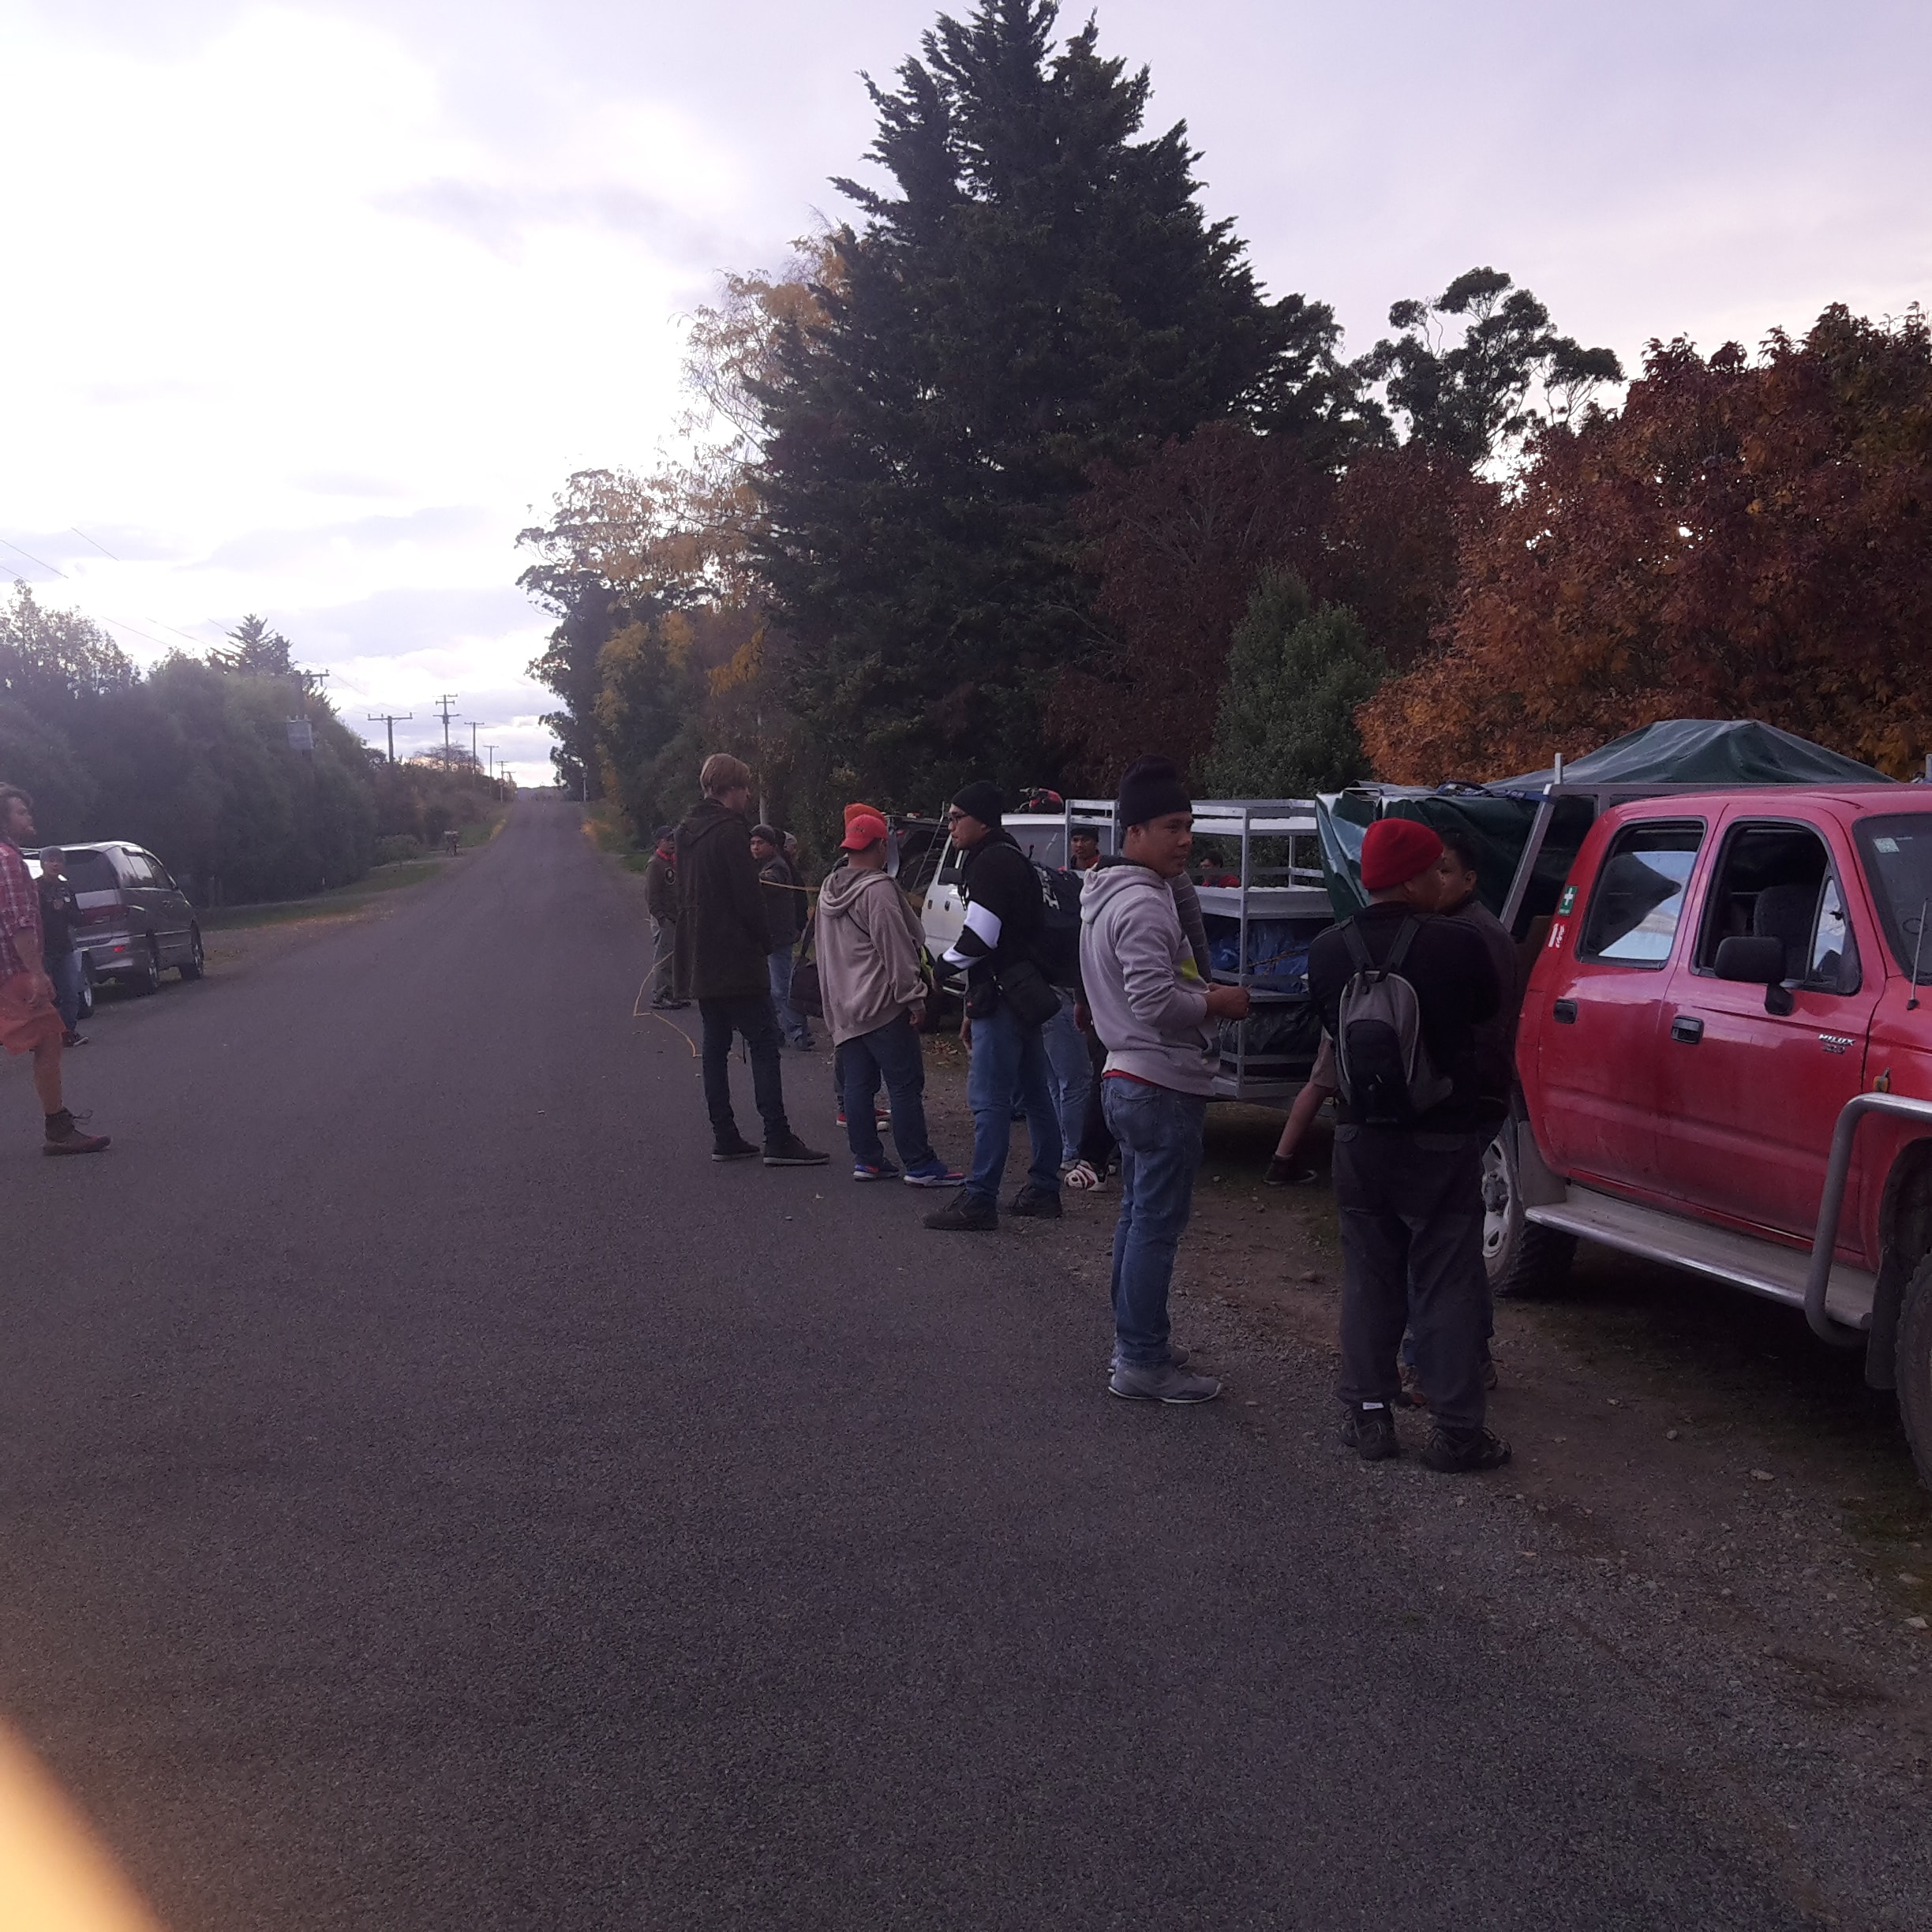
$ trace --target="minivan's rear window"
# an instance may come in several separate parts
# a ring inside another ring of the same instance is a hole
[[[98,851],[68,853],[65,863],[65,872],[76,893],[114,890],[118,882],[107,855]]]
[[[1932,978],[1932,944],[1925,944],[1925,923],[1932,904],[1932,812],[1870,816],[1857,821],[1855,832],[1864,866],[1889,945],[1901,969],[1911,973],[1916,962],[1919,983]]]

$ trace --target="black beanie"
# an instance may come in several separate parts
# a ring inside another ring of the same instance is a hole
[[[990,827],[999,827],[1004,815],[1004,802],[998,788],[989,780],[974,781],[963,787],[951,802],[956,808]]]
[[[1125,772],[1120,783],[1118,803],[1118,822],[1123,829],[1171,814],[1192,812],[1193,806],[1189,792],[1172,761],[1161,755],[1146,755],[1135,761]]]

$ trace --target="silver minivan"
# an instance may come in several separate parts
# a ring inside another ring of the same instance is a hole
[[[111,841],[63,847],[66,874],[74,891],[80,915],[73,937],[84,957],[87,975],[95,984],[113,978],[144,994],[158,990],[163,970],[175,968],[184,981],[200,979],[204,968],[202,940],[191,905],[167,871],[150,852],[125,841]]]

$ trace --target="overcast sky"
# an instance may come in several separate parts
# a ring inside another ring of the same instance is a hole
[[[719,268],[773,264],[818,215],[842,212],[826,177],[854,171],[871,130],[859,70],[888,77],[938,9],[901,0],[661,4],[661,0],[0,0],[6,296],[0,310],[0,565],[106,623],[138,660],[213,641],[251,608],[284,628],[358,728],[372,710],[414,711],[398,748],[439,735],[431,701],[446,691],[530,781],[549,777],[543,694],[522,675],[547,625],[515,588],[515,537],[573,468],[650,463],[676,417],[680,315],[709,295]],[[1234,215],[1267,285],[1332,301],[1356,352],[1375,339],[1392,299],[1434,294],[1469,265],[1502,267],[1548,301],[1559,328],[1637,361],[1650,336],[1756,341],[1773,324],[1800,329],[1832,300],[1877,316],[1932,296],[1932,6],[1885,0],[1649,3],[1097,0],[1103,48],[1152,67],[1157,122],[1188,121],[1211,214]]]

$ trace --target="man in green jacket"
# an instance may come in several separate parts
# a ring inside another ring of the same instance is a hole
[[[751,1067],[754,1096],[765,1129],[764,1163],[766,1166],[823,1166],[829,1157],[805,1145],[788,1126],[782,1095],[779,1035],[769,990],[767,921],[756,863],[751,852],[751,773],[740,759],[720,752],[707,758],[700,773],[703,798],[679,826],[675,845],[679,899],[676,945],[685,987],[697,1000],[702,1019],[702,1080],[714,1138],[713,1159],[728,1161],[757,1157],[760,1150],[739,1135],[733,1114],[729,1080],[729,1051],[734,1033],[744,1038]]]

